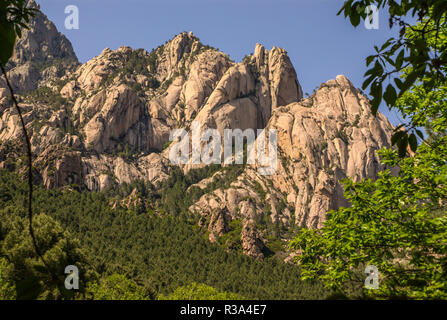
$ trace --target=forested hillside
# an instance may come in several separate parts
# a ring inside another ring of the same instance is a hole
[[[296,266],[286,264],[273,257],[261,262],[248,257],[239,252],[227,252],[221,245],[208,242],[204,232],[197,227],[197,221],[183,214],[164,213],[133,206],[126,208],[119,206],[112,210],[111,202],[121,195],[129,195],[134,186],[123,186],[119,189],[100,192],[78,191],[73,188],[55,189],[38,188],[35,193],[34,212],[47,216],[60,226],[71,245],[62,248],[69,256],[61,255],[68,262],[80,262],[83,267],[80,280],[84,285],[87,281],[97,281],[113,274],[120,274],[132,279],[143,288],[147,298],[156,299],[161,294],[168,295],[181,286],[189,285],[194,282],[207,284],[221,291],[230,291],[248,299],[321,299],[327,296],[328,292],[315,282],[299,280],[299,272]],[[20,243],[15,242],[14,248],[9,247],[14,236],[17,224],[25,224],[25,215],[24,204],[26,192],[26,184],[17,180],[16,175],[0,170],[0,210],[1,228],[0,239],[1,255],[12,261],[22,261],[6,273],[10,280],[18,284],[18,298],[30,298],[28,290],[21,290],[20,285],[29,287],[32,281],[40,282],[45,275],[39,274],[39,263],[32,250],[24,251],[18,247]],[[42,240],[57,237],[54,233],[56,228],[38,228],[37,234]],[[65,265],[56,260],[51,262],[62,276]],[[25,273],[18,268],[33,269],[33,273]],[[40,296],[45,290],[36,290],[34,298]],[[55,244],[44,246],[49,251]],[[27,237],[24,229],[22,237]]]

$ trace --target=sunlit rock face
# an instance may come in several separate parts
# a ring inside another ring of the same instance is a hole
[[[376,152],[380,148],[390,146],[391,125],[381,113],[376,118],[371,114],[369,101],[346,77],[340,76],[321,85],[311,97],[304,99],[296,72],[285,50],[274,46],[270,51],[257,43],[253,53],[237,64],[224,53],[203,44],[191,33],[182,33],[150,52],[124,47],[115,50],[105,49],[97,56],[83,64],[79,63],[70,43],[42,13],[38,13],[17,43],[13,57],[8,65],[8,75],[17,94],[31,140],[35,167],[43,184],[50,188],[77,184],[96,191],[125,182],[143,180],[157,183],[166,179],[173,167],[168,157],[173,144],[169,144],[171,130],[178,128],[190,130],[193,121],[197,121],[202,129],[213,128],[222,134],[225,129],[272,129],[278,132],[278,149],[277,170],[271,175],[261,175],[255,165],[247,165],[239,176],[226,187],[209,191],[189,208],[200,218],[200,225],[208,229],[210,241],[216,241],[231,230],[231,221],[240,220],[240,248],[248,256],[263,259],[269,240],[261,226],[266,223],[283,230],[296,226],[316,228],[322,226],[327,211],[347,204],[339,180],[348,177],[355,179],[374,178],[381,169]],[[22,153],[22,132],[5,83],[0,80],[0,167],[23,172],[23,163],[14,160]],[[223,171],[196,184],[202,189],[215,180],[227,179]],[[185,165],[181,167],[186,173],[193,166]],[[280,231],[276,238],[285,239]]]

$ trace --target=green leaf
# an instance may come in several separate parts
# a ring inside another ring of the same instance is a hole
[[[376,60],[374,67],[374,72],[373,74],[380,76],[383,74],[384,70],[382,66],[379,61],[380,60]]]
[[[373,99],[371,102],[371,111],[374,116],[376,116],[377,112],[377,111],[382,100],[382,83],[379,81],[374,81],[371,86],[370,93],[373,97]]]
[[[15,35],[13,24],[11,24],[7,22],[2,22],[0,25],[0,41],[1,45],[0,54],[0,62],[2,65],[6,65],[6,64],[11,57],[12,56],[16,38],[16,33]]]
[[[369,85],[375,78],[376,77],[372,75],[367,79],[366,79],[362,85],[362,89],[365,90]]]
[[[410,147],[413,152],[416,152],[418,146],[417,139],[414,133],[412,133],[409,137],[409,143]]]
[[[409,140],[406,132],[404,132],[405,134],[397,141],[398,153],[398,154],[400,158],[404,158],[407,152],[407,148]]]
[[[391,45],[391,44],[394,39],[395,38],[389,38],[382,46],[380,49],[380,51],[383,51],[384,50]]]
[[[376,98],[371,101],[371,111],[374,116],[378,115],[377,114],[378,109],[380,105],[382,99],[381,96],[378,98]]]
[[[382,82],[381,82],[377,80],[371,84],[370,93],[373,97],[375,99],[380,97],[381,100],[382,96]]]
[[[345,2],[342,8],[338,11],[337,15],[340,15],[344,10],[345,14],[345,18],[346,16],[346,15],[350,8],[349,6],[349,2]]]
[[[402,80],[398,79],[400,78],[395,78],[394,81],[396,85],[399,89],[400,90],[402,90],[403,84]]]
[[[392,66],[395,66],[395,62],[390,58],[388,57],[390,56],[385,55],[381,56]]]

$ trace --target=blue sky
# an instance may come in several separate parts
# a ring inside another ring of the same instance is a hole
[[[294,65],[304,92],[311,93],[315,87],[339,74],[345,74],[357,87],[361,87],[365,70],[365,58],[374,52],[372,46],[381,44],[397,33],[397,29],[389,30],[386,12],[380,12],[379,30],[367,30],[363,24],[355,28],[342,16],[335,15],[343,4],[342,0],[166,0],[159,1],[143,0],[38,0],[42,10],[70,40],[79,59],[84,62],[97,55],[106,47],[113,49],[126,45],[135,48],[143,48],[149,51],[183,31],[192,31],[204,43],[220,49],[236,61],[241,61],[245,55],[253,52],[256,43],[261,43],[268,49],[275,45],[286,49]],[[64,10],[67,5],[76,5],[79,9],[79,30],[65,30],[64,23],[66,16]],[[399,115],[382,106],[380,110],[386,114],[392,123],[400,123]]]

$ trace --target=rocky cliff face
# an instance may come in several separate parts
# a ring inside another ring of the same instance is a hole
[[[253,53],[239,63],[232,61],[226,54],[203,44],[191,33],[182,33],[150,52],[123,47],[116,50],[105,49],[101,54],[82,65],[78,62],[70,43],[43,14],[38,13],[17,44],[8,74],[17,93],[31,137],[35,168],[39,171],[41,182],[48,187],[60,187],[75,184],[94,190],[102,190],[109,186],[140,179],[156,183],[166,179],[172,167],[168,157],[170,131],[179,127],[190,128],[192,121],[198,121],[203,128],[216,128],[222,133],[224,129],[276,129],[278,133],[278,169],[272,176],[260,176],[254,165],[246,165],[242,173],[227,186],[206,193],[189,210],[201,217],[200,224],[209,230],[209,240],[215,241],[232,230],[235,221],[240,221],[239,237],[242,250],[248,255],[259,258],[281,247],[281,239],[286,239],[295,226],[320,227],[328,210],[346,205],[339,180],[346,177],[357,179],[374,178],[379,168],[376,149],[390,145],[391,125],[383,115],[374,118],[369,111],[369,100],[343,76],[326,82],[310,97],[305,100],[294,68],[285,50],[275,47],[268,51],[258,43]],[[0,167],[20,171],[23,165],[18,159],[22,147],[20,126],[4,83],[0,81]],[[223,171],[196,184],[200,189],[213,181],[226,179]]]
[[[392,127],[388,120],[380,113],[377,118],[372,116],[367,98],[354,87],[346,77],[340,76],[325,83],[309,98],[280,107],[274,110],[266,129],[276,129],[278,133],[278,145],[279,153],[276,173],[272,175],[260,175],[254,166],[247,166],[242,175],[225,190],[219,189],[203,197],[189,209],[203,216],[202,222],[210,232],[210,240],[214,240],[228,231],[228,226],[232,220],[238,219],[261,233],[269,228],[274,232],[281,234],[281,229],[286,230],[292,226],[316,228],[321,226],[325,219],[326,212],[348,204],[344,198],[340,180],[347,177],[359,180],[366,178],[374,179],[381,168],[376,152],[380,148],[390,145],[390,135]],[[256,257],[263,257],[262,249],[265,243],[257,236],[257,249],[253,247],[253,237],[249,237],[242,235],[242,244],[251,243],[243,246],[246,253]]]

